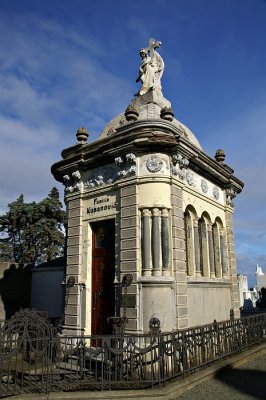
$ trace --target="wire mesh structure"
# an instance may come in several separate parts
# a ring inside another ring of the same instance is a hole
[[[204,367],[213,362],[241,351],[264,340],[266,331],[266,314],[261,314],[235,320],[232,314],[230,320],[173,332],[165,333],[160,333],[158,320],[150,322],[150,333],[143,335],[135,335],[119,334],[104,336],[75,336],[68,337],[58,333],[47,321],[46,317],[34,310],[22,310],[3,325],[0,330],[0,398],[23,393],[46,393],[60,391],[91,390],[134,389],[158,386],[167,380]]]

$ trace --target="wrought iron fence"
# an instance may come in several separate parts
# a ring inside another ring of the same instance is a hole
[[[0,330],[0,398],[21,393],[48,393],[54,391],[94,390],[119,389],[131,389],[153,387],[167,380],[201,368],[215,361],[231,355],[264,340],[266,327],[266,313],[235,320],[232,315],[230,320],[192,328],[168,333],[159,333],[158,324],[153,326],[150,333],[145,335],[72,336],[68,337],[58,334],[35,310],[21,312],[8,321]]]

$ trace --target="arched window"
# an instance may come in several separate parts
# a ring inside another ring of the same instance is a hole
[[[194,217],[193,212],[187,207],[186,211],[185,212],[185,225],[186,243],[187,263],[187,273],[190,277],[195,275],[195,262],[194,241],[194,235],[193,228],[194,226],[193,221]]]
[[[217,216],[213,224],[209,215],[205,210],[199,219],[195,210],[190,204],[186,209],[184,214],[185,224],[187,271],[187,276],[219,278],[226,277],[228,273],[228,268],[226,240],[222,220]]]
[[[205,219],[203,215],[199,220],[198,224],[199,236],[200,256],[200,267],[201,275],[205,277],[209,277],[209,256],[208,245],[207,224]]]
[[[215,273],[215,277],[220,278],[222,277],[222,268],[221,255],[220,236],[220,225],[218,221],[216,219],[215,222],[213,225],[212,232],[213,230],[213,243],[214,257]]]

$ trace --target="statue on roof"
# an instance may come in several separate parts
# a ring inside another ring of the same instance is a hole
[[[148,48],[142,48],[140,51],[140,55],[142,59],[139,70],[139,75],[136,82],[142,81],[142,86],[136,96],[141,96],[148,92],[149,90],[153,90],[157,91],[161,93],[162,88],[161,85],[161,78],[163,73],[164,67],[164,62],[162,58],[159,54],[155,49],[161,46],[161,42],[153,39],[150,39]]]

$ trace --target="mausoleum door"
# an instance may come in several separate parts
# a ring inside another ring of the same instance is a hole
[[[108,326],[108,318],[114,315],[115,299],[114,287],[115,265],[115,222],[113,219],[94,223],[92,225],[93,238],[92,261],[92,334],[99,335],[111,333]]]

